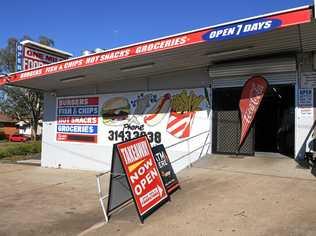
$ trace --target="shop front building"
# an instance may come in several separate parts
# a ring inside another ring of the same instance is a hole
[[[152,145],[164,144],[176,173],[207,154],[247,155],[252,156],[264,153],[284,155],[299,160],[303,158],[309,143],[315,117],[314,110],[314,92],[316,84],[316,59],[314,53],[315,49],[316,29],[312,6],[304,6],[296,8],[218,25],[87,55],[0,77],[0,84],[8,84],[38,89],[45,93],[42,145],[42,167],[64,168],[106,171],[110,170],[113,144],[144,135],[147,136]],[[255,76],[263,77],[268,83],[267,89],[253,122],[241,147],[239,143],[241,133],[239,103],[242,90],[246,81]]]

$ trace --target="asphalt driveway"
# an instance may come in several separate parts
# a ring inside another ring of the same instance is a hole
[[[47,169],[34,166],[0,164],[0,235],[173,235],[303,235],[316,235],[316,180],[309,170],[299,168],[292,159],[271,157],[250,157],[239,159],[222,156],[211,156],[194,164],[192,168],[187,169],[178,174],[181,183],[182,189],[171,196],[173,200],[162,207],[147,219],[143,225],[139,222],[135,209],[132,205],[112,216],[109,224],[102,224],[103,217],[97,198],[95,179],[95,173],[91,172]]]

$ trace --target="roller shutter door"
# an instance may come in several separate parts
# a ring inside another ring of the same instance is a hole
[[[258,60],[250,60],[231,63],[220,64],[209,67],[209,74],[211,78],[211,82],[212,88],[239,87],[243,86],[247,79],[254,75],[262,75],[268,80],[269,84],[292,84],[296,83],[296,62],[295,57],[288,57],[284,58],[274,58]]]

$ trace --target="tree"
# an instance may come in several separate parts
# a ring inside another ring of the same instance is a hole
[[[5,98],[0,104],[0,108],[1,112],[5,113],[13,118],[23,122],[28,125],[30,125],[32,131],[31,135],[33,140],[36,140],[36,136],[39,122],[42,118],[43,112],[43,93],[39,91],[31,89],[15,87],[14,86],[6,85],[2,89],[5,93]],[[0,49],[0,74],[7,74],[16,71],[16,43],[19,41],[15,38],[9,38],[7,45],[5,48]],[[47,46],[54,46],[54,41],[51,39],[44,36],[40,36],[38,42]],[[28,36],[24,36],[21,40],[30,39]]]
[[[2,112],[16,119],[16,120],[23,121],[25,124],[30,125],[32,131],[31,136],[32,136],[32,140],[36,140],[36,136],[40,119],[42,119],[43,107],[43,96],[42,92],[29,89],[13,87],[14,86],[5,86],[3,89],[6,94],[6,99],[1,103],[0,107]]]
[[[4,48],[0,49],[0,72],[3,73],[10,73],[16,71],[16,44],[18,40],[14,38],[9,38],[7,42],[7,46]]]

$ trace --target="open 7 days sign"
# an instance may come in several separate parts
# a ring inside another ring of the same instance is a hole
[[[146,136],[142,136],[132,140],[114,145],[112,162],[110,188],[110,193],[108,207],[108,213],[123,205],[126,202],[133,198],[140,218],[141,222],[149,215],[164,203],[169,200],[169,196],[166,190],[153,155],[149,142]]]

